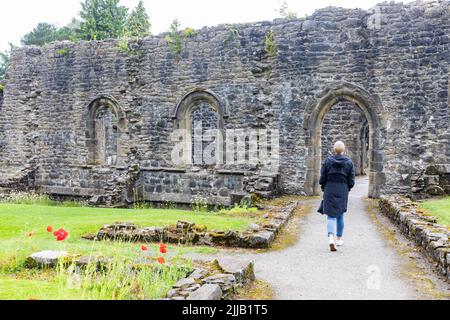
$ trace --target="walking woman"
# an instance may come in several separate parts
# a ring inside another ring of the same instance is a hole
[[[345,145],[342,141],[338,141],[334,146],[334,151],[335,155],[328,157],[324,163],[321,170],[320,184],[324,192],[323,207],[323,214],[328,215],[328,233],[330,249],[333,252],[337,251],[337,247],[343,245],[344,223],[344,215],[347,211],[348,205],[348,199],[349,193],[355,184],[355,168],[351,159],[344,154],[346,149]]]

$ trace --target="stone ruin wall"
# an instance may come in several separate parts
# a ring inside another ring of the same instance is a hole
[[[109,200],[125,195],[128,200],[138,199],[191,203],[200,198],[210,203],[224,204],[249,192],[270,195],[275,190],[285,194],[314,193],[316,176],[315,159],[320,157],[311,147],[315,130],[311,116],[317,113],[324,97],[340,97],[359,104],[370,114],[375,149],[371,150],[371,172],[372,196],[390,193],[423,194],[430,185],[442,185],[450,171],[449,92],[450,32],[450,13],[448,0],[407,4],[383,3],[368,11],[357,9],[325,8],[304,19],[229,25],[201,29],[196,36],[185,39],[180,57],[172,52],[161,35],[131,42],[129,52],[120,51],[117,41],[62,43],[16,49],[12,56],[0,111],[0,185],[12,185],[18,181],[28,181],[47,193],[78,196],[107,195]],[[259,169],[246,166],[212,168],[179,168],[172,163],[170,134],[184,122],[177,115],[177,107],[187,94],[205,96],[206,92],[215,99],[224,129],[249,128],[280,129],[280,169],[276,176],[260,174]],[[89,110],[96,98],[108,99],[116,109],[120,128],[117,140],[116,165],[97,165],[91,161],[92,136]],[[265,37],[272,28],[279,49],[276,57],[268,57],[265,48]]]

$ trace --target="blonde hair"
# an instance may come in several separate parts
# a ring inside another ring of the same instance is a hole
[[[346,148],[345,144],[341,141],[339,141],[335,143],[334,148],[334,152],[341,155],[345,153],[346,149]]]

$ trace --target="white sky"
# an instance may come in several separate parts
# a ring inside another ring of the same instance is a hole
[[[278,0],[143,0],[150,16],[153,34],[157,34],[168,30],[173,19],[178,18],[184,27],[200,28],[204,26],[212,26],[224,23],[250,22],[266,20],[271,20],[280,16],[275,10],[280,7]],[[18,45],[21,37],[40,22],[49,22],[62,26],[70,22],[71,18],[77,16],[81,8],[80,0],[1,0],[0,5],[0,51],[9,49],[8,42]],[[338,6],[352,8],[360,7],[366,9],[384,0],[286,0],[291,10],[297,12],[299,16],[313,13],[315,9],[330,6]],[[125,5],[130,8],[134,8],[140,0],[121,0],[121,4]],[[410,0],[405,0],[402,2],[410,2]]]

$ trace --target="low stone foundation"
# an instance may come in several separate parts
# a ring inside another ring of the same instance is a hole
[[[178,244],[186,244],[208,246],[218,246],[248,248],[258,249],[259,248],[269,248],[279,231],[282,229],[292,216],[299,203],[297,202],[293,202],[283,207],[270,208],[268,213],[264,217],[264,221],[258,224],[252,225],[250,229],[242,232],[236,231],[223,231],[219,230],[208,231],[205,226],[198,226],[190,222],[179,221],[176,226],[167,226],[162,228],[156,227],[148,227],[140,228],[131,223],[123,223],[119,222],[112,225],[106,225],[95,235],[90,237],[86,236],[85,238],[91,240],[97,240],[101,241],[106,240],[130,242],[142,242],[147,243],[160,242]]]
[[[231,299],[236,290],[255,280],[254,265],[253,261],[240,261],[219,259],[212,262],[205,268],[197,268],[187,277],[177,282],[169,292],[166,300],[227,300]]]
[[[380,206],[381,212],[397,225],[402,233],[415,242],[416,245],[423,249],[424,253],[435,263],[437,268],[447,279],[450,283],[450,230],[445,226],[438,224],[436,218],[427,215],[420,210],[418,203],[412,201],[406,198],[399,196],[392,196],[390,197],[383,197],[380,201]]]

